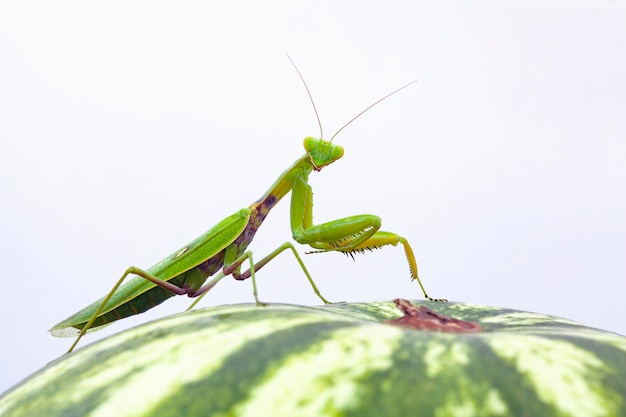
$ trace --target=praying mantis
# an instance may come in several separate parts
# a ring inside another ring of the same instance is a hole
[[[352,257],[356,253],[389,245],[396,246],[401,243],[408,261],[411,279],[417,281],[425,297],[432,301],[447,301],[429,297],[418,275],[417,265],[413,251],[406,238],[394,233],[380,230],[382,220],[378,216],[367,214],[355,215],[315,225],[312,219],[312,189],[308,182],[309,174],[318,171],[340,159],[344,153],[343,147],[332,143],[333,138],[353,121],[378,103],[417,81],[413,81],[386,95],[359,113],[334,134],[329,141],[322,139],[321,123],[310,92],[299,70],[289,58],[305,86],[315,112],[320,129],[320,138],[308,137],[304,139],[305,154],[299,158],[277,178],[273,184],[257,201],[227,217],[199,237],[146,270],[133,266],[129,267],[119,279],[107,295],[54,326],[50,331],[54,337],[77,337],[67,353],[72,352],[85,333],[97,330],[112,322],[133,315],[143,313],[175,295],[185,295],[197,298],[191,308],[224,277],[231,276],[240,281],[251,277],[254,297],[257,305],[263,305],[258,296],[255,273],[285,250],[291,250],[315,293],[326,304],[330,303],[320,292],[292,243],[286,242],[257,262],[253,261],[252,252],[247,249],[271,209],[287,194],[291,192],[290,220],[293,239],[300,244],[308,245],[316,252],[341,252]],[[241,266],[247,262],[249,266],[248,270],[241,272]],[[129,275],[135,276],[122,285]]]

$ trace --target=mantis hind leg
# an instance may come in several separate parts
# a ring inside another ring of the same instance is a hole
[[[180,295],[187,293],[187,289],[179,287],[169,282],[163,280],[137,267],[131,266],[124,273],[116,283],[109,293],[104,298],[90,318],[81,329],[80,332],[69,349],[67,353],[71,353],[80,340],[88,331],[92,326],[95,321],[102,313],[106,306],[128,275],[137,275],[175,294]]]

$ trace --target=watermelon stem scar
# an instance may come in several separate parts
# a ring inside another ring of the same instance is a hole
[[[410,301],[398,298],[394,300],[395,304],[405,315],[396,319],[387,320],[386,323],[418,330],[425,330],[456,333],[460,333],[479,332],[483,330],[481,326],[474,322],[457,319],[434,311],[424,306],[419,306],[413,305]]]

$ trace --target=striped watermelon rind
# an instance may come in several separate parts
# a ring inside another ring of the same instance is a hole
[[[402,315],[392,302],[355,303],[313,307],[274,304],[264,308],[246,304],[203,309],[154,321],[108,338],[56,360],[0,397],[0,416],[230,416],[414,416],[626,416],[626,338],[560,318],[522,311],[457,303],[416,302],[443,314],[478,323],[485,330],[478,333],[455,334],[412,330],[384,323]]]

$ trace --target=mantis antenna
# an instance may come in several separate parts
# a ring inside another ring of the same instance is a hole
[[[329,142],[331,142],[337,135],[340,132],[358,118],[373,107],[389,97],[409,86],[418,81],[420,79],[416,79],[399,88],[386,95],[367,107],[355,116],[340,128],[331,138]]]
[[[372,104],[367,107],[351,119],[346,123],[338,130],[334,133],[329,142],[330,142],[345,128],[366,112],[379,103],[402,90],[418,81],[420,79],[415,79],[391,92],[376,101]],[[323,139],[323,134],[321,121],[313,99],[309,89],[301,73],[298,68],[294,62],[288,54],[286,54],[291,63],[295,69],[300,78],[304,85],[314,110],[320,129],[320,139]]]
[[[294,62],[288,54],[286,54],[287,58],[288,58],[295,69],[300,78],[304,85],[312,105],[315,113],[320,130],[320,139],[324,138],[323,137],[323,134],[321,121],[317,110],[313,99],[309,89],[303,77],[298,68]]]

